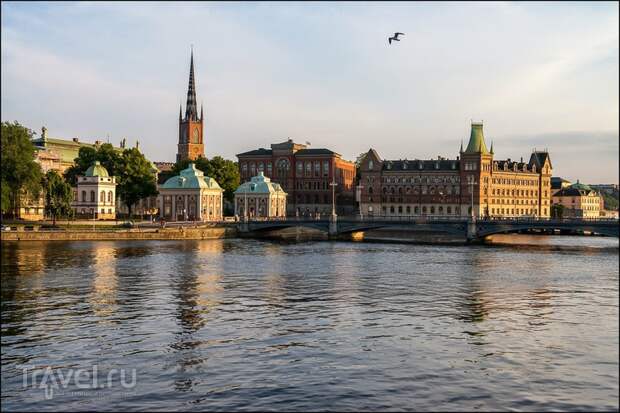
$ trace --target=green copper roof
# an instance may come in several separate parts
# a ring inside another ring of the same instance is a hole
[[[486,147],[484,139],[483,131],[483,127],[482,123],[471,123],[471,130],[470,139],[467,147],[464,153],[478,153],[487,154],[489,153]]]
[[[85,176],[91,177],[96,176],[105,177],[109,177],[108,171],[107,171],[105,167],[101,165],[99,161],[95,161],[95,163],[89,167],[85,173]]]
[[[589,186],[585,184],[579,183],[579,181],[577,181],[577,183],[570,185],[570,188],[587,191],[592,191],[592,188]]]
[[[196,168],[194,163],[190,163],[188,167],[180,172],[180,175],[168,179],[160,188],[165,189],[196,189],[200,188],[211,189],[217,189],[222,190],[218,183],[212,178],[203,175],[205,174]]]
[[[263,172],[259,172],[258,175],[251,178],[250,182],[243,183],[235,190],[234,194],[258,194],[279,193],[286,194],[280,185],[276,183],[271,182],[270,178],[264,176]]]

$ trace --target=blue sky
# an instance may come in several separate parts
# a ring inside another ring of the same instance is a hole
[[[94,140],[98,138],[117,144],[125,136],[131,144],[137,139],[149,159],[174,161],[178,134],[178,108],[186,95],[190,45],[194,45],[198,99],[205,107],[206,154],[234,158],[234,154],[291,138],[301,142],[310,141],[313,147],[329,147],[351,160],[372,146],[385,158],[456,157],[461,139],[468,140],[470,119],[484,120],[487,145],[493,140],[497,158],[528,158],[533,147],[550,149],[556,175],[586,182],[618,182],[619,107],[618,82],[618,3],[145,3],[38,3],[2,2],[2,120],[16,120],[37,131],[45,124],[51,136]],[[396,30],[406,33],[401,42],[388,46],[387,37]]]

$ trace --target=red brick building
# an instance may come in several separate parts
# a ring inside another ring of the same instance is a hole
[[[275,182],[279,183],[288,194],[287,203],[287,215],[292,216],[310,216],[317,213],[329,215],[332,209],[332,188],[329,183],[336,182],[335,194],[336,212],[340,215],[355,213],[354,187],[355,173],[355,163],[342,159],[340,154],[324,148],[310,149],[305,145],[295,143],[289,139],[282,143],[271,145],[271,149],[262,148],[242,153],[237,155],[240,173],[242,182],[249,181],[251,177],[255,176],[261,171]]]

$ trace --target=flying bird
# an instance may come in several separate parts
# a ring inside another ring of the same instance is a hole
[[[393,37],[389,37],[388,40],[390,45],[393,40],[395,41],[399,41],[401,40],[397,37],[400,35],[404,35],[404,33],[398,32],[396,32]]]

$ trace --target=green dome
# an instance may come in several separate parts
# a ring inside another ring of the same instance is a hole
[[[489,153],[486,147],[484,139],[483,130],[483,123],[471,123],[471,130],[470,139],[467,147],[464,153],[478,153],[487,154]]]
[[[203,175],[205,174],[196,168],[194,163],[190,163],[188,167],[180,172],[180,175],[169,178],[161,187],[164,189],[196,189],[200,188],[211,189],[217,189],[221,190],[221,188],[217,182],[212,178]]]
[[[257,194],[280,193],[287,195],[282,188],[278,183],[272,183],[270,178],[264,176],[263,172],[259,172],[258,175],[251,178],[250,182],[243,183],[235,190],[235,194]]]
[[[85,176],[91,177],[96,176],[105,177],[109,177],[108,171],[107,171],[105,167],[101,165],[99,161],[96,161],[94,164],[89,167],[85,173]]]

